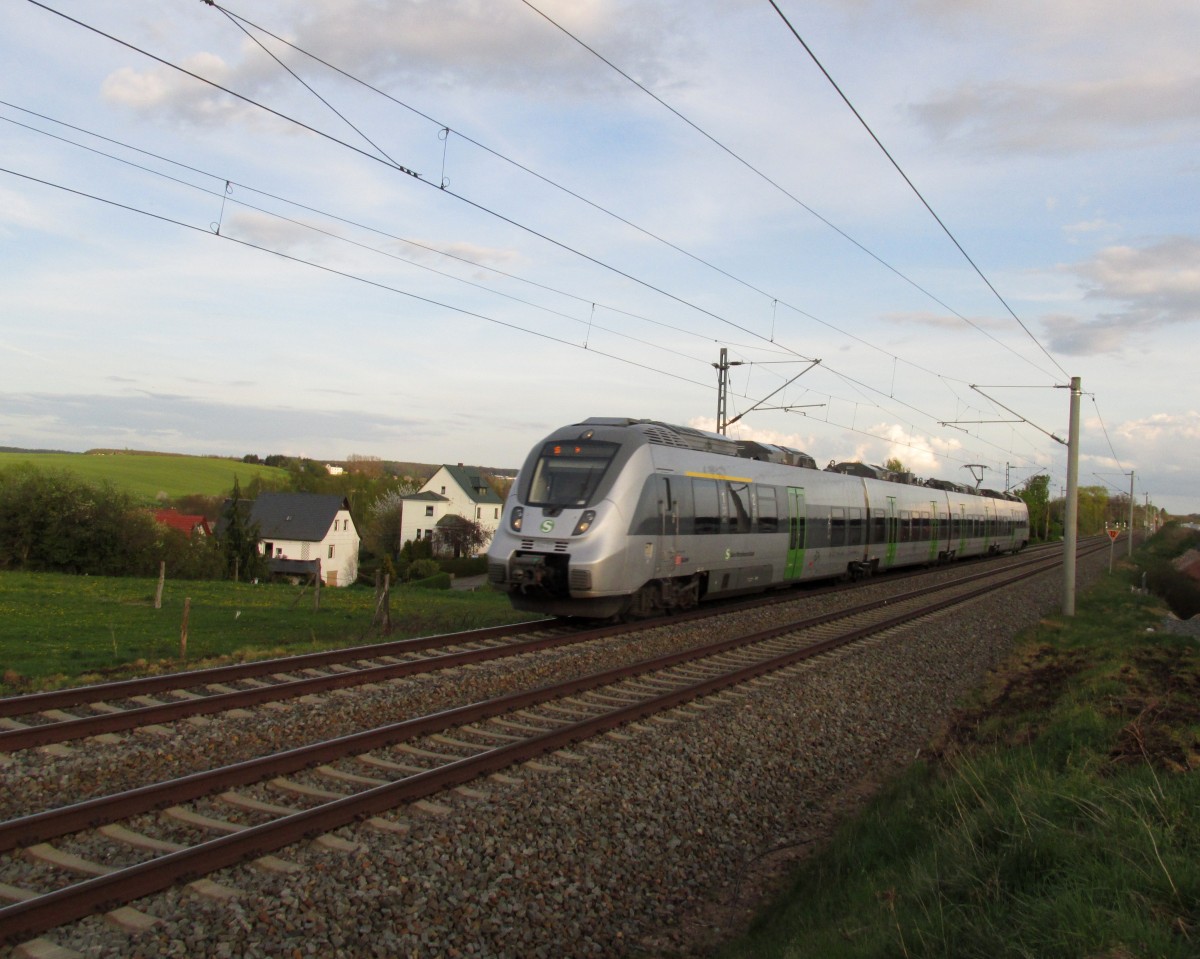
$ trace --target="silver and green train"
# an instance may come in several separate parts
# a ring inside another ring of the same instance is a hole
[[[857,463],[834,464],[819,470],[811,457],[791,448],[733,440],[721,435],[653,421],[622,418],[593,418],[556,430],[530,452],[506,501],[503,516],[488,552],[488,582],[508,593],[514,608],[552,615],[589,617],[644,616],[692,607],[705,600],[834,577],[859,578],[893,568],[946,562],[956,558],[1017,551],[1027,545],[1029,533],[1027,506],[1015,495],[971,488],[940,480],[924,480]]]

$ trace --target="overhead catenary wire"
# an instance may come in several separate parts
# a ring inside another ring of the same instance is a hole
[[[741,165],[902,280],[962,321],[1041,372],[1046,372],[936,296],[807,204],[778,182],[706,130],[540,9],[529,0],[520,0],[523,4],[644,93]],[[888,353],[908,365],[919,368],[917,364],[895,354]],[[857,338],[848,332],[830,324],[825,324],[852,338]],[[802,315],[809,316],[805,312],[785,302],[779,301]],[[747,283],[746,285],[765,295],[769,295]]]
[[[1070,377],[1067,372],[1020,318],[980,268],[894,158],[813,52],[774,0],[767,0],[792,34],[880,149],[946,235],[1004,308],[1020,326],[1030,339],[1064,376]]]
[[[307,266],[370,286],[377,289],[396,294],[462,315],[531,335],[566,346],[586,350],[624,364],[708,389],[712,384],[686,377],[623,357],[583,346],[577,343],[444,302],[275,249],[247,240],[222,234],[170,217],[25,173],[0,166],[0,172],[161,222],[275,256],[294,263]]]
[[[696,380],[611,353],[505,321],[476,311],[469,310],[343,270],[230,235],[224,234],[136,206],[1,166],[0,172],[166,224],[274,256],[280,259],[352,280],[382,291],[399,295],[472,318],[531,335],[560,345],[584,350],[632,367],[711,390],[711,383]],[[852,423],[840,422],[828,415],[812,422],[823,422],[839,430],[869,437],[895,445],[924,452],[928,449],[903,438],[876,433]],[[948,460],[957,461],[962,459],[947,451],[942,454]]]
[[[247,104],[304,129],[386,167],[406,175],[413,181],[436,190],[500,221],[664,297],[765,342],[771,342],[766,336],[589,254],[454,191],[433,183],[414,170],[394,163],[290,116],[188,69],[156,55],[37,0],[26,0],[34,5],[183,74],[232,96]],[[805,359],[812,359],[779,343],[789,353]]]
[[[548,177],[515,159],[448,125],[324,58],[218,3],[203,0],[230,18],[263,34],[437,126],[444,139],[452,134],[552,187],[708,268],[771,300],[773,312],[780,305],[912,368],[933,376],[943,375],[888,350],[771,294],[700,256]],[[526,0],[521,0],[531,9],[686,123],[798,204],[818,219],[951,313],[1025,362],[1026,358],[955,310],[868,249],[771,179],[591,47]],[[773,322],[770,341],[775,341]]]
[[[237,97],[242,100],[255,106],[263,108],[276,115],[291,122],[297,122],[301,126],[314,132],[333,140],[334,142],[344,146],[348,146],[350,149],[355,150],[365,156],[370,156],[370,154],[350,144],[347,144],[335,137],[329,137],[329,135],[324,133],[298,121],[295,121],[283,114],[262,105],[250,99],[225,88],[218,84],[214,84],[210,81],[191,72],[192,71],[183,70],[182,72],[186,73],[195,78],[211,85],[215,86],[220,89]],[[115,41],[135,50],[140,53],[147,55],[165,65],[177,69],[183,69],[178,67],[151,54],[147,54],[138,48],[119,40]],[[567,246],[558,243],[553,239],[535,231],[528,231],[534,233],[534,235],[540,236],[552,243],[555,243],[570,252],[582,255],[586,258],[588,258],[586,254],[581,254],[580,251],[576,251]],[[425,180],[407,168],[399,166],[399,165],[392,163],[387,165],[393,166],[403,172],[405,172],[416,178],[421,182],[427,185],[434,185]],[[51,12],[58,13],[44,4],[36,2],[38,0],[30,0],[38,6],[45,8]],[[494,211],[491,211],[479,204],[473,204],[480,209],[495,216]],[[760,335],[751,330],[749,330],[744,327],[738,326],[739,329],[743,329],[744,331],[761,338]],[[663,292],[653,285],[649,285],[649,288],[668,296],[672,295],[671,294]],[[511,220],[507,220],[511,223],[519,228],[529,230],[522,225]],[[723,322],[730,322],[722,317],[710,313],[709,315],[713,316]],[[96,31],[101,35],[109,38],[110,39],[116,39],[101,31]],[[684,300],[679,301],[685,305],[696,308],[694,304],[691,304]],[[473,202],[463,197],[459,197],[455,194],[450,194],[469,203]],[[762,338],[774,345],[780,345],[775,343],[773,339],[767,338]],[[597,260],[592,260],[598,264],[607,268],[609,267],[605,264]],[[70,16],[65,19],[71,20],[77,23],[81,23]],[[626,274],[622,274],[635,281],[636,282],[641,282],[635,279],[637,278],[630,277]],[[884,350],[887,355],[895,357],[896,355]],[[944,377],[939,377],[945,382],[948,379]],[[794,351],[789,351],[795,355],[800,356]],[[875,391],[880,393],[880,395],[884,395],[882,391]],[[370,158],[378,160],[378,157],[372,157]],[[556,339],[553,337],[546,337],[550,339]],[[332,270],[329,272],[337,272],[339,271]],[[709,311],[700,310],[704,313]],[[88,26],[85,24],[79,24],[83,26]],[[89,26],[88,29],[94,29]],[[933,371],[924,371],[928,373]],[[444,192],[450,192],[449,190]]]
[[[359,247],[508,299],[578,322],[577,318],[530,301],[439,270],[406,257],[349,239],[237,198],[228,192],[232,186],[381,237],[400,242],[571,300],[669,330],[673,333],[715,343],[719,340],[695,330],[668,323],[533,280],[431,245],[413,240],[253,186],[174,159],[22,107],[0,99],[0,105],[68,128],[125,150],[144,155],[213,180],[222,187],[222,200]],[[183,186],[216,196],[216,192],[150,167],[8,117],[0,116],[0,120]],[[676,352],[667,347],[599,326],[608,332],[669,352]],[[707,365],[708,361],[687,357]]]
[[[315,60],[332,69],[343,75],[355,80],[355,82],[364,83],[364,85],[373,90],[380,92],[373,86],[369,84],[365,84],[365,82],[357,79],[350,74],[338,67],[334,66],[321,58],[317,57],[306,50],[290,42],[278,37],[277,35],[266,30],[260,26],[256,24],[254,24],[247,20],[246,23],[252,26],[256,29],[261,30],[268,35],[272,37],[280,42],[285,44],[298,52],[310,57]],[[609,61],[598,54],[595,54],[595,51],[588,47],[579,40],[567,31],[563,30],[567,35],[571,37],[597,56],[607,64],[622,75],[628,79],[640,88],[649,94],[657,100],[682,119],[690,125],[694,127],[701,132],[707,137],[712,140],[720,146],[728,152],[732,152],[722,144],[717,141],[708,134],[701,130],[697,127],[691,121],[684,117],[671,107],[655,95],[643,87],[630,77]],[[873,344],[866,340],[860,337],[847,333],[834,325],[826,322],[815,317],[789,304],[785,303],[784,305],[791,309],[793,309],[802,314],[812,319],[840,332],[858,341],[891,357],[895,360],[899,360],[898,356],[880,347],[876,344]],[[566,192],[575,197],[582,200],[592,206],[602,210],[610,215],[614,216],[622,222],[634,227],[644,233],[647,233],[655,239],[661,242],[663,242],[675,249],[681,252],[687,253],[687,251],[682,250],[678,247],[668,241],[664,240],[660,237],[655,234],[650,234],[646,231],[627,220],[612,213],[606,209],[598,206],[591,201],[587,200],[580,195],[572,191],[567,190]],[[234,14],[227,10],[214,3],[209,0],[204,0],[212,5],[217,6],[224,13],[231,18],[236,17],[240,20],[244,19],[238,15]],[[937,422],[937,419],[931,414],[925,413],[922,411],[916,410],[916,408],[911,406],[911,404],[904,404],[925,416],[931,420]],[[519,164],[517,164],[520,168],[536,176],[540,179],[547,180],[539,174],[537,174],[530,170],[529,168]],[[540,15],[544,17],[546,16],[544,14],[526,0],[523,0],[526,4],[528,6]],[[915,364],[909,364],[923,371],[932,375],[938,376],[939,375],[930,370],[925,369],[924,367],[920,367]],[[711,264],[707,263],[707,261],[700,261],[705,263],[705,265],[717,270],[727,276],[731,276],[729,274],[719,268],[715,267]],[[405,104],[386,94],[382,94],[395,102],[400,103],[409,109],[413,109],[406,104]],[[761,290],[749,284],[745,284],[755,291],[764,295],[768,295]],[[445,126],[440,128],[442,132],[448,135],[450,130],[449,126]],[[425,114],[420,112],[421,111],[416,111],[419,115],[427,119],[431,120],[431,122],[435,122]],[[550,22],[560,29],[564,29],[556,23],[550,18],[546,17]],[[772,300],[773,308],[778,305],[778,298]],[[743,160],[742,162],[744,163],[757,173],[758,171]],[[774,335],[774,331],[772,327],[771,342],[775,342]],[[460,197],[460,199],[463,199],[467,202],[474,202],[469,200],[464,197]],[[309,84],[305,83],[306,88],[312,90]],[[510,160],[506,157],[501,157],[510,162],[516,162]],[[443,180],[442,187],[445,190],[445,183]],[[982,330],[980,330],[990,337],[991,335]],[[274,58],[274,55],[272,55],[274,59],[278,62],[278,58]],[[290,70],[287,72],[294,74],[294,72]],[[551,184],[557,187],[559,185],[555,183],[556,184]],[[489,152],[496,152],[489,149]],[[565,189],[566,188],[558,187],[561,189]],[[730,278],[737,279],[736,277],[732,277]],[[881,392],[881,396],[883,391],[876,391]],[[990,338],[995,339],[994,336]],[[323,97],[322,99],[323,103],[324,101]],[[471,142],[477,142],[476,140]],[[546,182],[552,182],[551,180]],[[940,304],[944,306],[946,304]],[[970,324],[973,326],[976,324]],[[994,445],[993,443],[988,445]],[[970,323],[969,319],[967,322]],[[777,186],[777,184],[772,184]],[[945,307],[948,309],[950,307]],[[689,256],[692,254],[688,254]],[[906,363],[909,361],[905,361]],[[915,430],[915,426],[913,429]]]

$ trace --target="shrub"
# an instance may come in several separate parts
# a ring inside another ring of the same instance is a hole
[[[487,560],[485,555],[477,557],[467,557],[456,559],[445,559],[440,561],[441,569],[455,576],[470,576],[487,574]]]
[[[415,559],[407,568],[406,576],[409,582],[425,579],[436,575],[441,572],[441,566],[436,560],[430,559]]]
[[[412,581],[409,585],[414,587],[428,589],[450,589],[452,580],[448,573],[439,572],[428,577]]]

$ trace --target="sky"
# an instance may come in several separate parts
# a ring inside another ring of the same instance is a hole
[[[1046,472],[1055,496],[1066,483],[1071,377],[1081,378],[1079,483],[1134,497],[1177,514],[1200,511],[1200,406],[1196,348],[1200,299],[1200,97],[1200,6],[1192,0],[1038,0],[343,0],[198,2],[194,0],[5,0],[0,53],[0,446],[80,451],[107,448],[237,456],[283,454],[338,461],[353,456],[514,469],[547,432],[592,416],[629,416],[716,430],[720,350],[727,354],[729,435],[796,447],[825,462],[898,458],[916,474],[1004,489]]]

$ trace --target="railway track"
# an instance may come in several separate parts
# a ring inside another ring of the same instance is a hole
[[[177,883],[195,880],[231,864],[260,859],[283,847],[314,836],[333,848],[349,848],[353,843],[332,832],[360,819],[379,829],[400,831],[403,826],[381,814],[539,757],[654,715],[710,696],[1053,568],[1057,558],[991,568],[949,585],[932,586],[825,615],[450,710],[73,805],[38,812],[0,824],[0,850],[38,864],[32,871],[52,888],[26,888],[0,879],[0,895],[15,901],[0,909],[0,942],[17,942],[65,922],[132,901]],[[62,886],[61,873],[74,871],[91,877]],[[222,895],[223,891],[202,886],[201,894]]]
[[[183,719],[241,709],[514,656],[527,655],[547,649],[655,627],[658,622],[587,627],[543,620],[515,625],[474,630],[190,671],[0,698],[0,754],[176,722]],[[673,617],[675,623],[713,616],[713,609],[705,608]],[[720,612],[762,605],[763,598],[720,605]],[[810,596],[854,587],[834,586],[807,592]],[[924,570],[893,575],[890,582],[924,574]],[[795,596],[784,594],[765,601],[788,602]]]

